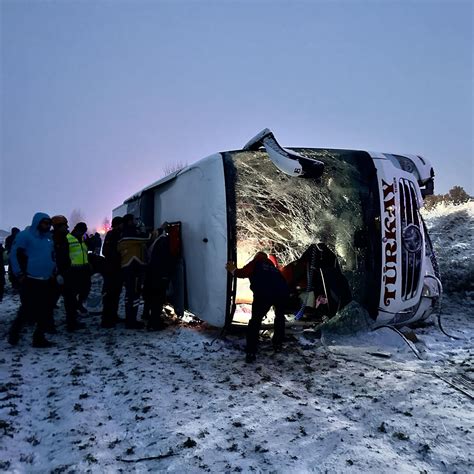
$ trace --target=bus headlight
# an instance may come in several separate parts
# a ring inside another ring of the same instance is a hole
[[[396,156],[397,159],[400,165],[403,170],[409,173],[414,174],[416,170],[416,168],[413,162],[409,159],[405,157],[400,156]]]

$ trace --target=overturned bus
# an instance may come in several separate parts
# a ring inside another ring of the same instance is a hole
[[[132,213],[149,229],[156,228],[165,221],[174,223],[179,230],[180,256],[170,298],[179,314],[186,310],[213,326],[224,327],[232,323],[237,308],[253,301],[247,280],[237,280],[224,269],[229,259],[242,267],[260,249],[272,254],[290,286],[292,297],[287,313],[311,318],[314,313],[331,317],[352,299],[363,306],[377,325],[403,326],[429,317],[442,293],[435,256],[420,210],[425,195],[432,194],[434,173],[430,163],[421,156],[319,148],[281,148],[270,130],[264,129],[240,150],[216,153],[165,177],[135,194],[114,210],[114,216]]]

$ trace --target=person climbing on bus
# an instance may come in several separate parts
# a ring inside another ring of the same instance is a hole
[[[281,350],[285,334],[285,308],[289,294],[288,286],[284,278],[280,272],[269,258],[265,252],[259,251],[252,260],[242,268],[238,269],[234,262],[228,262],[225,267],[234,277],[241,278],[249,278],[250,282],[250,287],[253,293],[252,315],[247,327],[246,348],[246,362],[250,363],[256,361],[256,356],[261,325],[263,319],[273,305],[275,313],[274,332],[272,343],[275,351]]]

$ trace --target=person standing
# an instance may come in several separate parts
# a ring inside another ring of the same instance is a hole
[[[170,238],[168,231],[169,225],[165,221],[159,230],[159,234],[152,244],[149,249],[149,261],[146,272],[145,282],[147,290],[147,298],[150,310],[150,317],[147,328],[148,330],[155,331],[161,330],[166,327],[162,318],[163,307],[166,301],[166,295],[175,265],[175,259],[171,253]]]
[[[274,306],[275,315],[274,326],[274,333],[272,341],[275,351],[280,351],[284,339],[285,331],[285,308],[289,295],[289,290],[286,281],[280,272],[264,252],[258,252],[252,261],[240,269],[232,262],[226,263],[226,269],[234,276],[238,278],[250,278],[250,287],[253,293],[252,315],[247,327],[246,348],[246,362],[254,362],[256,359],[260,327],[263,319],[272,306]]]
[[[34,215],[31,226],[17,235],[11,248],[10,259],[13,273],[20,285],[20,296],[21,304],[16,317],[10,328],[8,340],[11,345],[16,345],[19,340],[21,330],[28,317],[34,316],[36,324],[32,343],[33,347],[49,347],[53,344],[45,338],[45,332],[53,310],[54,281],[53,283],[55,269],[54,250],[52,238],[50,231],[51,225],[51,220],[48,214],[40,212]]]
[[[102,239],[99,233],[97,232],[96,232],[93,237],[93,241],[94,243],[92,252],[96,255],[100,255],[102,247]]]
[[[69,254],[69,244],[67,236],[69,232],[68,221],[66,217],[62,215],[57,215],[52,217],[53,233],[53,240],[55,251],[58,274],[63,275],[70,266],[71,262]]]
[[[86,234],[83,236],[83,240],[89,252],[93,252],[95,243],[94,240],[94,235],[92,234]]]
[[[142,322],[137,320],[137,316],[140,297],[146,265],[146,245],[149,241],[149,236],[139,231],[138,227],[132,214],[128,214],[123,217],[123,227],[120,239],[118,243],[118,249],[121,259],[121,265],[123,281],[125,286],[125,309],[126,313],[125,326],[128,329],[140,329],[144,326]]]
[[[20,229],[16,227],[12,227],[10,235],[7,236],[4,243],[5,245],[5,249],[8,254],[9,252],[10,254],[13,243],[13,242],[16,236],[20,231]]]
[[[57,268],[56,287],[54,302],[54,307],[55,307],[60,296],[64,294],[64,276],[66,272],[70,268],[71,264],[69,256],[69,244],[67,239],[68,229],[68,222],[66,217],[62,215],[56,215],[52,217],[53,232],[52,234]]]
[[[13,289],[19,289],[19,284],[16,279],[12,270],[9,258],[14,240],[20,231],[20,229],[16,227],[13,227],[9,236],[5,240],[5,249],[7,253],[8,263],[8,275],[10,283]]]
[[[4,258],[5,250],[2,243],[0,243],[0,302],[4,301],[3,300],[5,284],[5,270],[4,263],[5,265]]]
[[[70,267],[64,271],[64,296],[66,315],[67,330],[71,332],[85,327],[85,325],[77,321],[77,313],[88,314],[83,305],[87,298],[91,287],[91,272],[88,257],[88,250],[83,238],[87,231],[87,225],[83,222],[79,222],[70,233],[66,235],[70,263]]]
[[[119,319],[118,314],[119,301],[122,288],[121,261],[121,257],[118,248],[118,243],[120,239],[122,230],[122,217],[117,216],[112,219],[112,229],[106,234],[102,251],[105,259],[104,272],[103,301],[103,309],[101,325],[104,328],[113,328]]]

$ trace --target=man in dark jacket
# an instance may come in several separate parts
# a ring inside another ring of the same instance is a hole
[[[9,334],[9,343],[15,346],[18,342],[21,330],[27,317],[35,316],[36,326],[33,336],[33,347],[48,347],[52,345],[45,337],[46,326],[51,317],[54,288],[53,280],[55,271],[54,250],[53,243],[50,231],[51,221],[49,215],[42,213],[36,213],[33,218],[31,226],[17,235],[12,246],[10,257],[13,272],[20,284],[20,293],[21,305],[16,318],[13,322]]]
[[[16,227],[11,228],[11,233],[5,240],[5,249],[7,253],[8,261],[8,274],[9,280],[12,286],[12,288],[17,289],[19,288],[19,284],[14,275],[10,262],[9,257],[13,243],[16,237],[20,231],[20,229]]]
[[[5,250],[2,243],[0,243],[0,302],[4,301],[3,300],[5,284],[5,277],[4,258]]]
[[[94,246],[92,252],[96,255],[100,255],[102,246],[102,239],[99,233],[97,231],[94,235]]]
[[[281,346],[284,339],[285,329],[285,305],[288,299],[289,293],[287,284],[280,272],[264,252],[258,252],[252,261],[239,270],[233,262],[227,262],[226,269],[237,278],[250,278],[250,287],[253,293],[252,315],[248,325],[247,332],[246,362],[255,362],[261,324],[263,319],[271,307],[274,306],[275,315],[274,326],[274,333],[272,341],[275,351],[281,350]]]
[[[64,276],[66,272],[70,267],[71,264],[69,256],[69,245],[67,240],[68,228],[68,222],[66,217],[62,215],[56,215],[52,217],[53,232],[52,234],[56,261],[57,273],[54,302],[54,306],[55,308],[58,300],[62,294],[64,298]]]
[[[67,238],[68,230],[68,222],[66,217],[62,215],[57,215],[52,217],[53,233],[53,240],[55,251],[58,274],[63,275],[66,271],[70,267],[71,263],[69,255],[69,246]]]
[[[104,271],[103,300],[103,309],[101,326],[104,328],[113,328],[119,319],[118,315],[118,311],[120,296],[122,289],[121,260],[120,254],[118,250],[118,244],[122,230],[122,217],[117,216],[112,219],[112,229],[106,234],[102,251],[105,259]]]
[[[166,327],[161,316],[166,299],[166,294],[175,266],[175,258],[172,256],[170,246],[170,238],[168,232],[168,223],[164,222],[159,230],[159,234],[152,244],[149,249],[149,262],[147,266],[145,281],[146,291],[146,298],[148,301],[151,313],[148,325],[148,330],[157,331]]]

